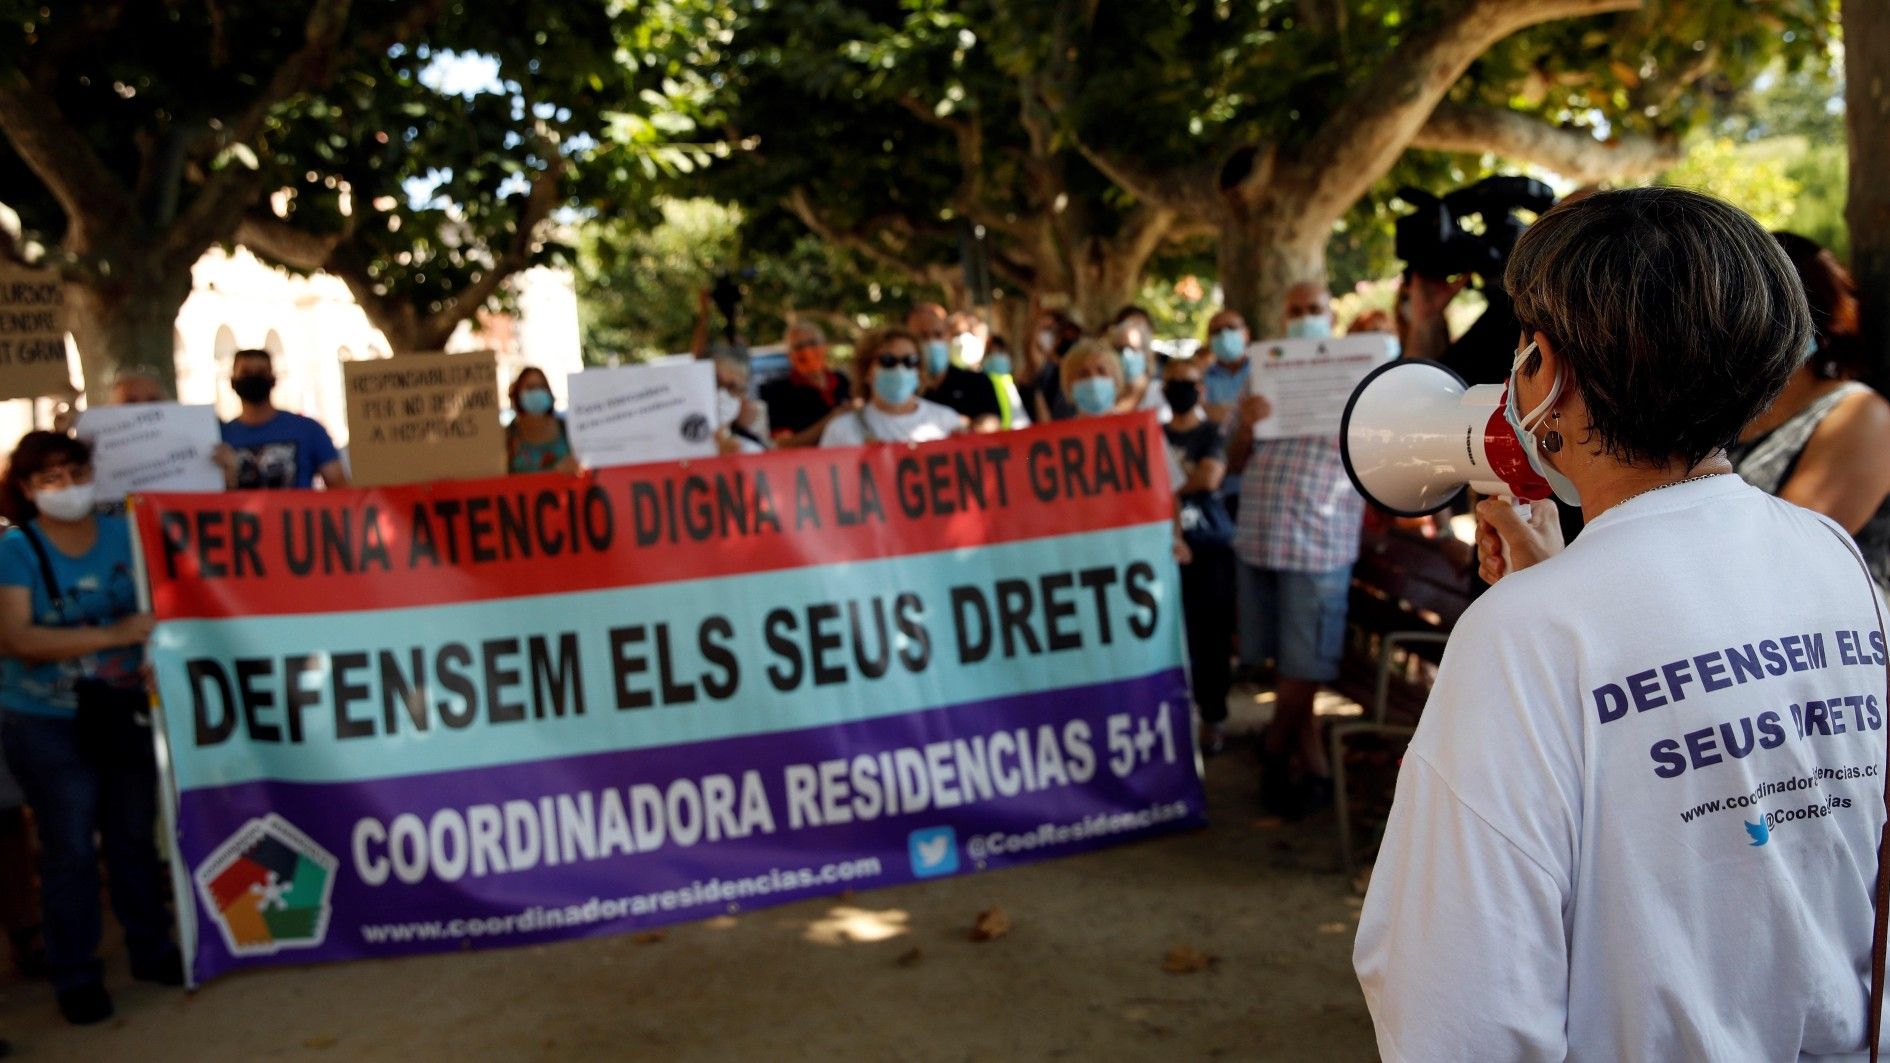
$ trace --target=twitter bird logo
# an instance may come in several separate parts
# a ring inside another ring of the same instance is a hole
[[[958,847],[954,828],[948,825],[914,830],[909,837],[909,854],[914,875],[918,877],[930,877],[950,874],[956,871],[959,865]]]
[[[1763,846],[1769,841],[1769,828],[1763,817],[1757,822],[1745,822],[1744,826],[1751,839],[1750,846]]]

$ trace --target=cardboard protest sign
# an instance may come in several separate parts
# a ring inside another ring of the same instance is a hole
[[[362,487],[503,475],[505,471],[504,438],[499,416],[496,355],[483,353],[406,355],[385,359],[344,362],[343,367],[350,437],[349,456],[352,481]]]
[[[568,430],[572,447],[586,468],[600,468],[715,455],[715,377],[709,361],[695,361],[587,370],[569,377],[570,408]]]
[[[56,394],[69,394],[72,390],[66,346],[66,323],[62,283],[54,271],[30,269],[10,262],[0,261],[0,399],[31,398]]]
[[[1398,357],[1396,337],[1380,333],[1363,333],[1351,336],[1326,338],[1285,338],[1260,341],[1250,345],[1247,354],[1253,368],[1248,386],[1253,393],[1266,397],[1272,405],[1272,414],[1255,425],[1253,435],[1258,440],[1304,437],[1337,437],[1345,405],[1360,381],[1375,367]]]
[[[1164,436],[1146,412],[908,447],[806,449],[609,469],[584,478],[550,474],[371,490],[140,496],[134,520],[158,626],[149,650],[170,757],[165,794],[182,945],[195,981],[246,967],[530,944],[636,930],[811,897],[1013,866],[1200,825],[1205,815],[1187,678]]]
[[[213,452],[220,442],[219,423],[213,407],[154,403],[90,408],[79,417],[74,434],[94,445],[93,460],[99,500],[118,501],[133,493],[145,491],[192,492],[217,492],[225,489],[224,472],[214,463]]]

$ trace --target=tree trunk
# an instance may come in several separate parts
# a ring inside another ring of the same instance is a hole
[[[1105,241],[1094,240],[1083,260],[1073,264],[1071,272],[1074,282],[1070,295],[1073,314],[1091,331],[1102,330],[1122,308],[1133,303],[1139,296],[1148,257],[1127,253]]]
[[[88,403],[103,404],[115,373],[122,368],[138,367],[155,373],[169,392],[175,389],[175,323],[193,285],[190,270],[169,270],[153,262],[141,262],[130,255],[114,255],[110,261],[121,270],[116,276],[93,281],[67,280],[65,293],[69,324],[80,354]]]
[[[1307,217],[1290,198],[1276,198],[1259,210],[1231,203],[1225,217],[1217,251],[1218,274],[1226,305],[1244,315],[1254,339],[1272,337],[1281,334],[1286,293],[1299,282],[1326,283],[1325,248],[1333,220]]]
[[[1884,147],[1890,144],[1890,77],[1883,72],[1890,67],[1890,7],[1879,0],[1845,0],[1842,13],[1845,51],[1846,101],[1850,166],[1847,217],[1851,242],[1851,265],[1863,311],[1863,329],[1871,380],[1881,389],[1890,382],[1890,185],[1877,174]]]

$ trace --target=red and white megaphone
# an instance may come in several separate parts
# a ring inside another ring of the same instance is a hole
[[[1481,493],[1526,502],[1551,497],[1551,485],[1533,470],[1505,416],[1506,391],[1503,385],[1469,386],[1452,370],[1434,361],[1413,359],[1389,362],[1370,373],[1357,385],[1341,416],[1341,457],[1350,480],[1366,499],[1398,516],[1416,517],[1435,512],[1453,501],[1467,486]]]

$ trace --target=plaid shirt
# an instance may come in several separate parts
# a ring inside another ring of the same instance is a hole
[[[1235,551],[1240,560],[1254,567],[1296,572],[1327,572],[1356,562],[1365,503],[1345,474],[1336,438],[1307,437],[1255,442],[1240,485]]]

